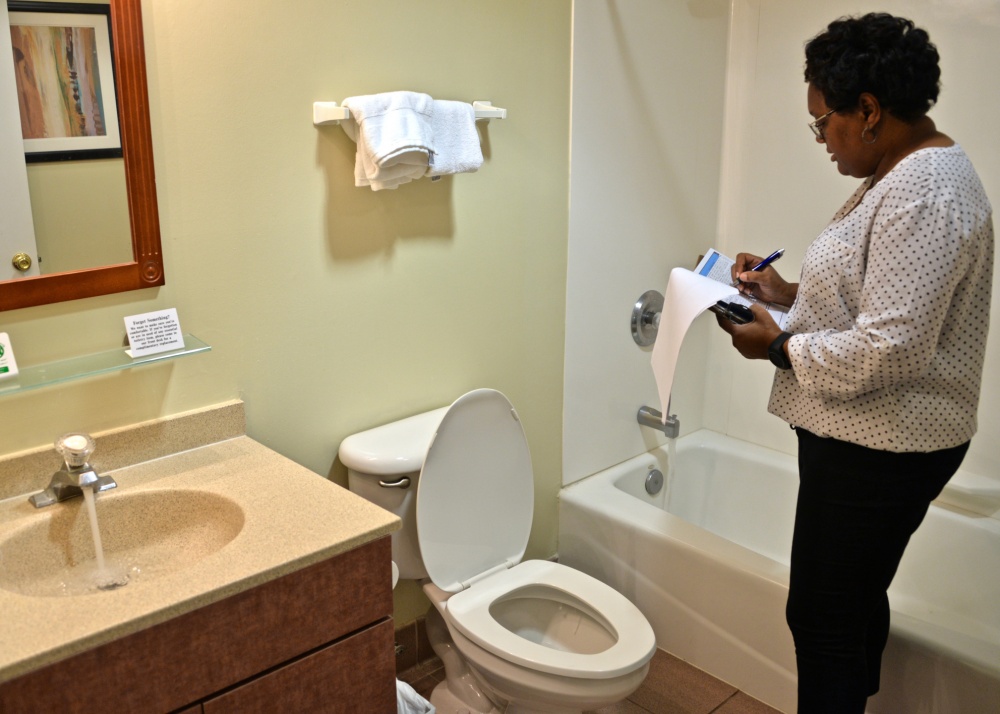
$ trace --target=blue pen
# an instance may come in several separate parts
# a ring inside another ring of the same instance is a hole
[[[759,272],[763,270],[775,261],[782,257],[785,249],[778,249],[764,259],[757,265],[753,268],[751,270],[755,272]]]

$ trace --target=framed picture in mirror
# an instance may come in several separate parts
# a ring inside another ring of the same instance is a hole
[[[26,162],[59,161],[86,159],[120,158],[122,154],[114,71],[110,6],[99,4],[8,1],[8,7],[18,101]]]

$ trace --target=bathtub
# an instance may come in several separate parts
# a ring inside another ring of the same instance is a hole
[[[652,469],[668,475],[668,446],[661,447],[573,484],[560,492],[559,561],[604,581],[630,598],[649,619],[661,648],[785,713],[796,711],[796,681],[793,643],[784,620],[790,546],[798,481],[795,457],[704,430],[679,438],[676,447],[676,468],[659,494],[648,495],[643,484]],[[985,512],[992,508],[989,488],[959,473],[951,492],[935,502],[909,545],[889,593],[892,612],[890,639],[884,656],[881,692],[869,700],[869,713],[946,714],[1000,712],[1000,518],[955,507],[944,501],[960,501]],[[986,497],[976,502],[977,488]]]

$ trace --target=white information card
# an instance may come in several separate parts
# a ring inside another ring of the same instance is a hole
[[[0,332],[0,379],[15,377],[18,373],[18,369],[8,334],[4,332]]]
[[[134,359],[140,357],[183,348],[185,346],[178,318],[176,307],[165,310],[130,316],[124,318],[130,349],[125,352]]]

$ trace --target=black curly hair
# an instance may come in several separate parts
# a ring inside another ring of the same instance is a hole
[[[940,87],[939,53],[925,30],[916,27],[912,21],[884,13],[872,13],[859,17],[844,17],[833,22],[822,32],[806,44],[805,80],[821,92],[828,107],[842,110],[856,106],[862,93],[867,92],[875,96],[886,110],[903,121],[912,122],[924,116],[937,100]]]

